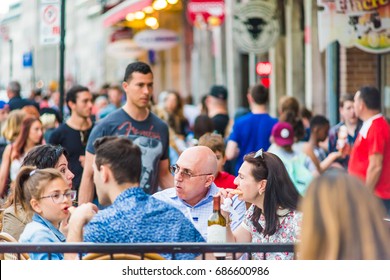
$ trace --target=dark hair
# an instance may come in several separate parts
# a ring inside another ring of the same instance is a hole
[[[129,183],[139,183],[142,169],[141,152],[140,148],[129,139],[125,137],[106,136],[97,139],[94,143],[95,153],[95,162],[98,169],[103,165],[108,164],[115,179],[118,184]]]
[[[279,119],[280,122],[286,122],[290,123],[293,128],[294,132],[295,139],[298,141],[304,139],[305,135],[305,130],[304,125],[301,119],[291,110],[285,110],[281,115]]]
[[[300,196],[289,176],[283,163],[278,156],[264,151],[261,157],[254,158],[255,153],[251,153],[244,156],[244,160],[252,165],[252,175],[256,182],[266,179],[267,181],[264,196],[264,201],[263,210],[255,206],[251,220],[257,231],[262,233],[265,235],[273,235],[277,230],[279,226],[279,218],[277,212],[278,208],[282,207],[283,209],[296,210]],[[263,211],[265,219],[265,229],[259,223],[260,216]]]
[[[359,89],[360,94],[359,97],[364,103],[368,109],[373,110],[381,110],[381,96],[379,91],[376,87],[370,86],[364,86]]]
[[[16,139],[13,145],[14,145],[14,151],[15,151],[14,155],[12,159],[18,158],[22,155],[24,154],[24,149],[26,145],[28,138],[30,130],[34,122],[39,121],[37,122],[41,123],[40,119],[35,117],[29,116],[23,120],[21,127],[21,130],[19,135]],[[43,133],[41,138],[40,142],[42,142],[43,137]]]
[[[250,89],[250,93],[252,97],[256,104],[261,105],[265,105],[268,103],[269,97],[268,89],[262,85],[261,84],[257,84]]]
[[[149,65],[143,62],[133,62],[135,63],[130,63],[127,67],[125,71],[124,79],[125,83],[126,81],[130,81],[132,79],[132,75],[134,72],[138,72],[146,75],[147,74],[151,73],[153,74],[151,69]]]
[[[210,117],[209,117],[206,115],[202,114],[197,117],[196,118],[194,124],[194,138],[197,139],[198,139],[203,135],[208,132],[213,132],[215,128],[214,125],[214,124]]]
[[[55,168],[58,162],[61,155],[68,156],[68,154],[65,149],[61,146],[55,146],[48,144],[37,146],[28,152],[23,161],[22,166],[28,166],[26,165],[35,166],[39,169],[50,168]]]
[[[321,115],[315,115],[310,121],[310,130],[312,130],[316,127],[322,127],[330,124],[327,118]]]
[[[88,93],[89,91],[90,90],[86,87],[80,85],[76,85],[72,87],[71,87],[67,93],[66,96],[66,103],[70,111],[71,111],[71,109],[68,104],[70,102],[76,103],[78,95],[78,93],[87,91]]]
[[[45,114],[51,114],[55,115],[56,120],[58,123],[62,123],[63,120],[59,111],[53,108],[47,107],[45,108],[41,108],[39,112],[41,116]]]
[[[310,110],[303,106],[300,111],[300,114],[302,118],[307,118],[305,119],[311,120],[311,119],[313,116],[312,112]]]
[[[354,94],[349,93],[345,93],[341,95],[339,99],[339,107],[341,108],[343,107],[345,102],[347,101],[354,102]]]

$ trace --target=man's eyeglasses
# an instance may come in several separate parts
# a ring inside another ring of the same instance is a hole
[[[189,178],[194,177],[210,175],[214,175],[212,173],[202,174],[198,174],[194,175],[190,170],[184,168],[182,169],[176,164],[171,166],[170,167],[170,171],[175,174],[179,174],[180,173],[183,178],[191,179]]]
[[[72,191],[68,191],[63,194],[58,193],[54,193],[50,195],[42,197],[41,197],[38,199],[51,198],[52,200],[55,204],[59,204],[63,202],[65,197],[71,201],[73,201],[77,198],[76,197],[77,192],[74,190],[70,190]]]

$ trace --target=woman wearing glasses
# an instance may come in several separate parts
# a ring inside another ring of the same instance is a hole
[[[33,148],[26,156],[21,166],[35,166],[39,169],[50,168],[55,168],[62,174],[67,183],[69,189],[72,189],[72,181],[74,174],[70,171],[68,167],[67,153],[62,146],[55,146],[47,144],[48,145],[41,145]],[[13,192],[11,192],[9,199],[5,207],[6,208],[3,215],[3,227],[2,231],[6,232],[11,235],[16,239],[19,239],[20,235],[23,231],[27,223],[31,222],[32,213],[31,213],[25,204],[23,198],[15,197]]]
[[[275,154],[264,152],[262,149],[256,153],[252,153],[248,154],[244,157],[244,161],[239,170],[234,182],[238,186],[235,192],[239,192],[238,199],[243,200],[252,204],[247,211],[241,225],[233,232],[227,226],[227,242],[233,242],[244,243],[248,242],[261,243],[293,243],[297,241],[300,228],[301,214],[296,211],[298,200],[300,196],[293,184],[281,160]],[[271,259],[275,260],[284,259],[294,259],[293,253],[278,252],[274,253],[256,253],[251,254],[253,259]],[[232,193],[228,195],[226,191],[221,191],[221,195],[232,197]]]
[[[43,169],[37,169],[31,166],[25,166],[20,171],[16,179],[15,197],[20,199],[24,197],[24,204],[34,213],[32,217],[32,222],[28,223],[20,237],[19,242],[24,243],[32,243],[65,242],[67,237],[60,231],[61,222],[69,217],[69,209],[72,205],[72,201],[76,199],[76,191],[70,190],[68,185],[59,171],[53,168]],[[48,253],[29,253],[31,260],[44,260],[48,259]],[[65,257],[61,253],[51,254],[51,259],[56,260],[61,260]]]

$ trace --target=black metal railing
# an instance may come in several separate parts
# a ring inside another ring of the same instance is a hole
[[[247,253],[250,260],[252,253],[265,253],[286,252],[290,253],[294,252],[294,244],[290,243],[286,244],[277,244],[271,243],[267,244],[241,243],[210,244],[206,243],[130,243],[108,243],[104,244],[80,243],[49,243],[29,244],[23,243],[0,243],[0,254],[15,254],[17,260],[22,253],[47,253],[51,259],[51,254],[56,253],[74,253],[79,255],[80,259],[86,254],[91,253],[95,253],[108,254],[112,256],[115,254],[138,254],[143,260],[145,254],[149,253],[166,254],[171,254],[173,260],[176,254],[189,253],[202,255],[202,259],[206,259],[206,254],[222,252],[227,253],[230,258],[234,259],[243,253]]]

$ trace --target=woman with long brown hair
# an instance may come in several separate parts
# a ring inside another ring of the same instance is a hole
[[[232,232],[227,226],[227,242],[250,243],[297,243],[300,230],[301,213],[297,211],[297,207],[300,196],[289,176],[283,163],[275,154],[264,152],[261,148],[258,152],[245,155],[243,163],[234,182],[237,186],[237,190],[226,190],[231,193],[227,195],[231,197],[234,192],[238,192],[238,199],[252,204],[247,211],[241,225]],[[294,258],[294,253],[278,252],[265,254],[261,253],[252,253],[252,259],[271,259],[275,260],[290,259]],[[226,193],[221,190],[221,194],[226,197]]]
[[[40,120],[36,117],[28,116],[23,120],[21,128],[20,133],[14,142],[8,145],[5,149],[1,166],[0,171],[0,196],[3,197],[7,195],[8,189],[7,190],[8,185],[7,182],[9,177],[11,180],[11,182],[15,180],[18,173],[22,164],[24,157],[32,148],[38,145],[42,144],[43,134],[42,124]]]

